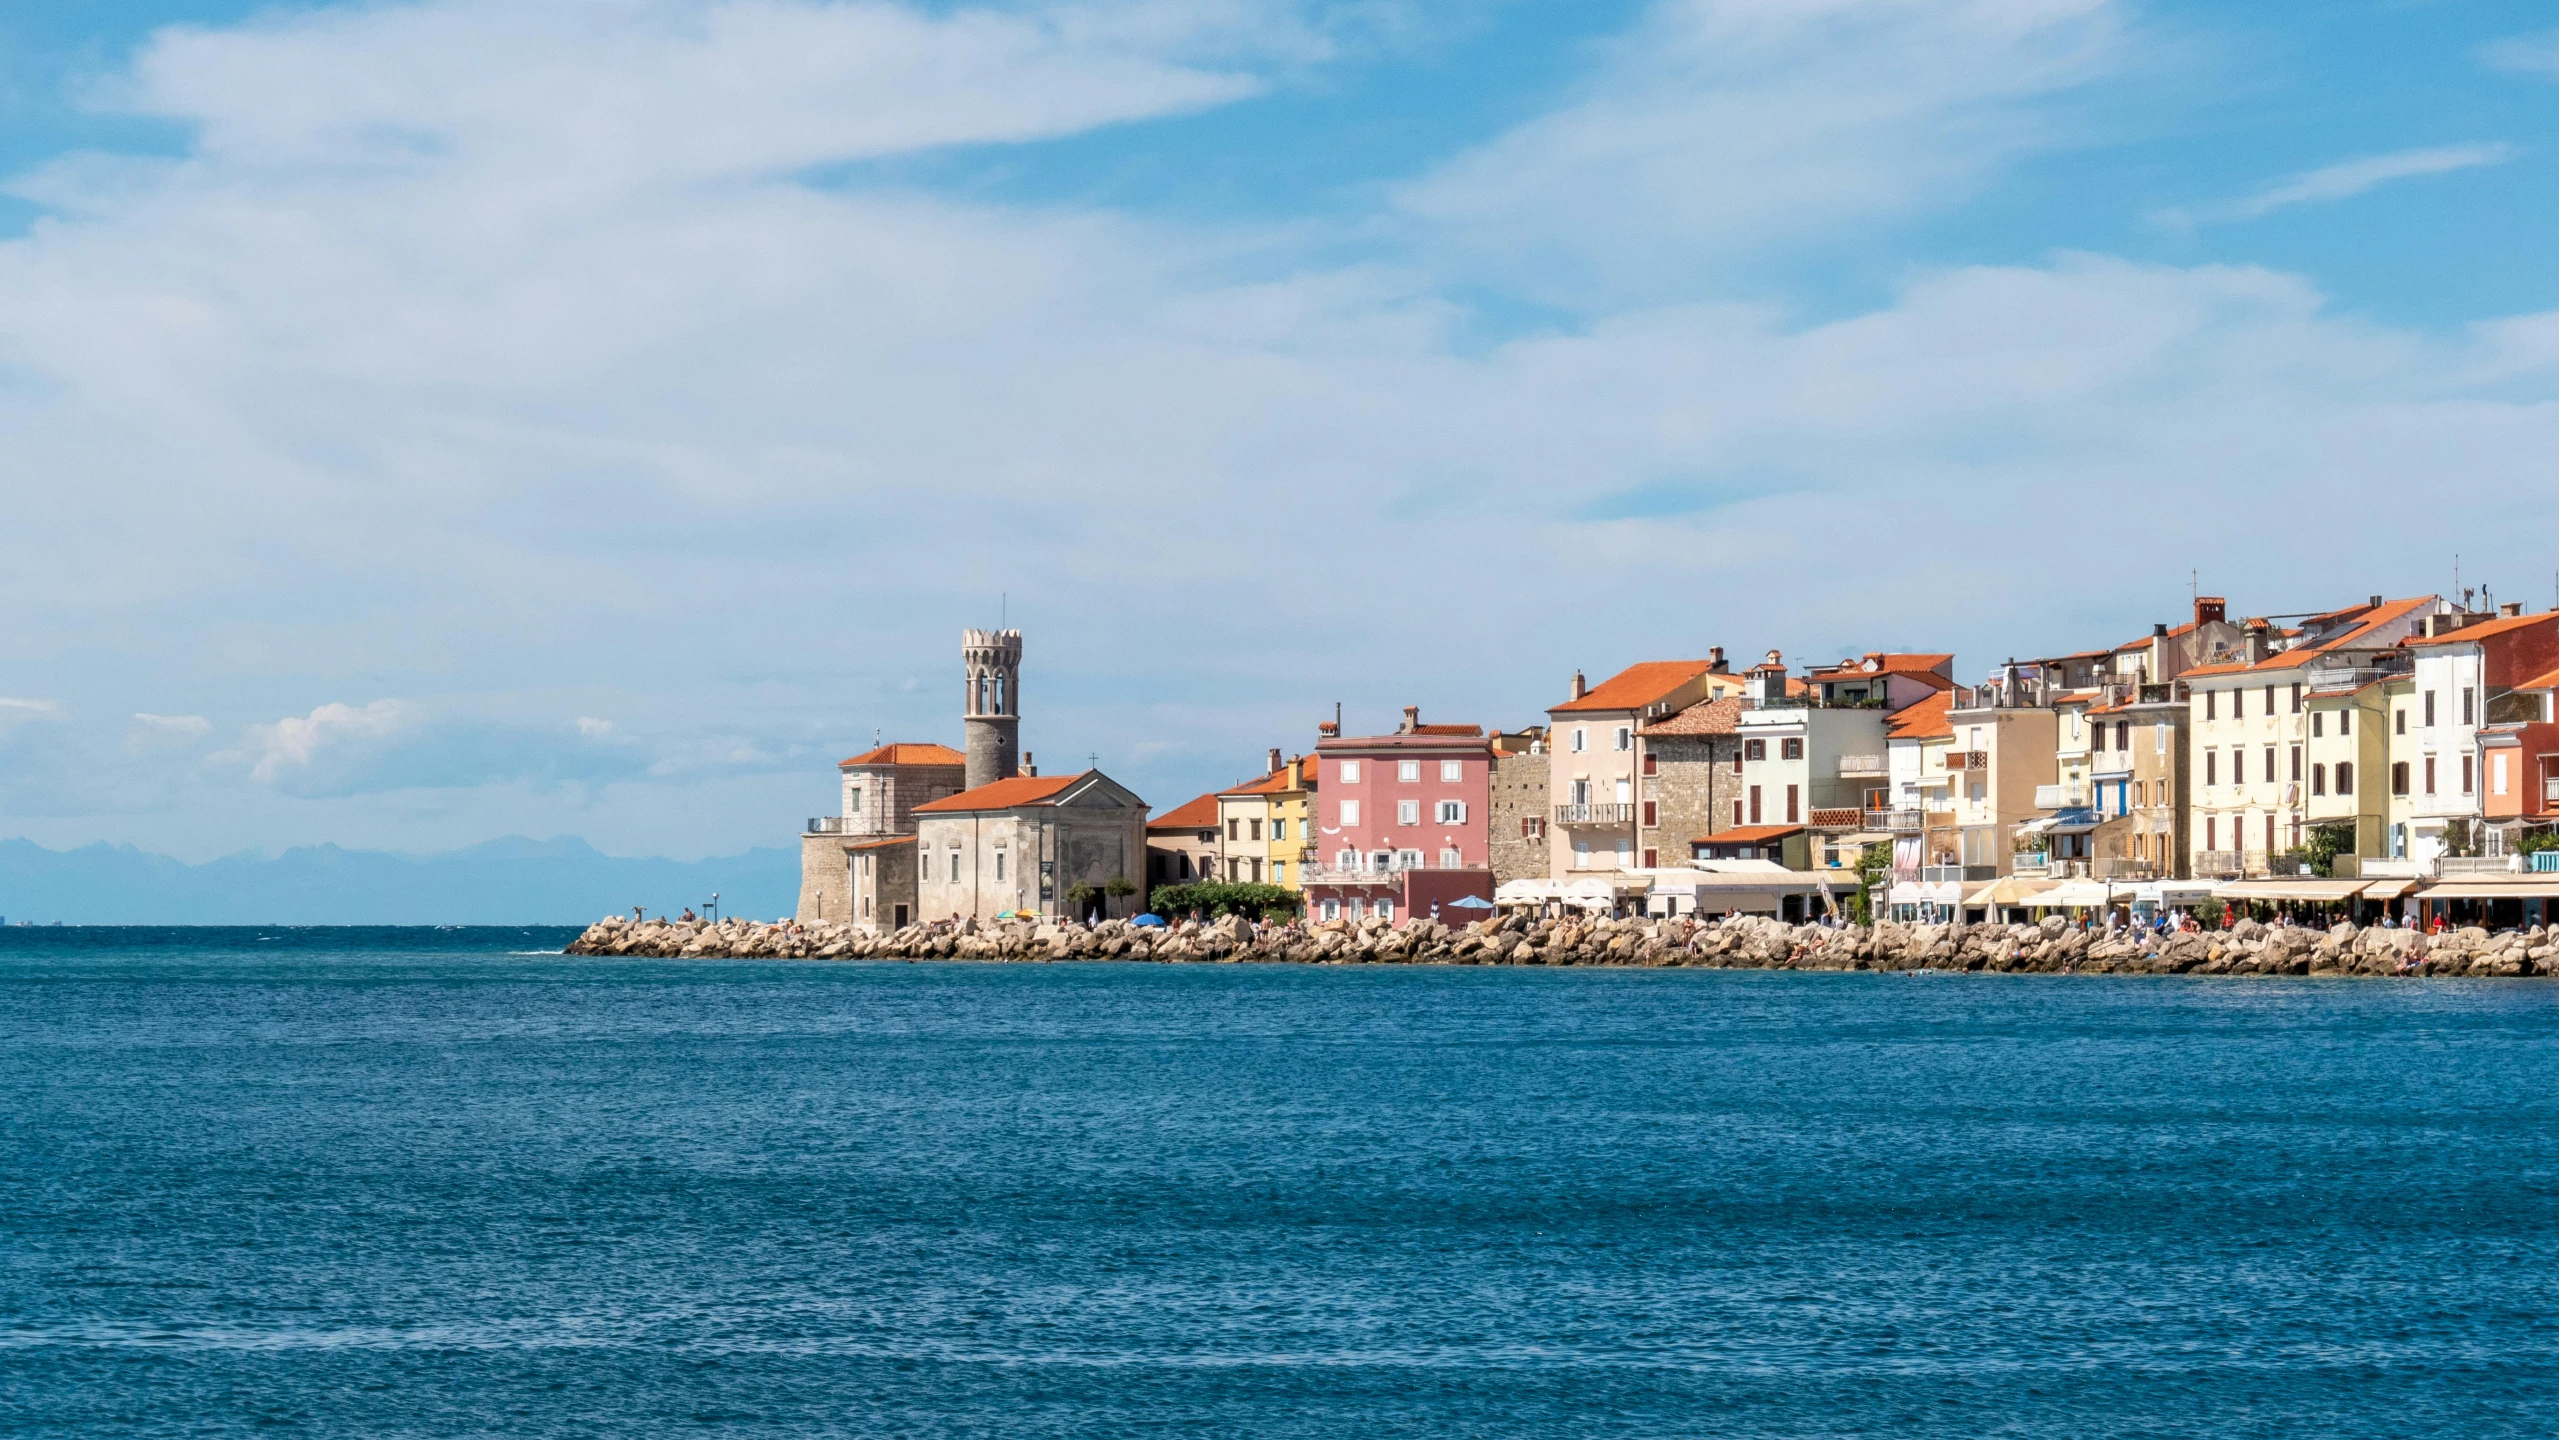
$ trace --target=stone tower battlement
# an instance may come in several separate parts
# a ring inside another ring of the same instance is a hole
[[[966,767],[965,784],[971,789],[1018,775],[1019,675],[1023,642],[1020,630],[965,629],[962,636],[965,675],[964,718]]]

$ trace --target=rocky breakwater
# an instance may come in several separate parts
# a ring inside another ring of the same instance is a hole
[[[663,957],[1232,963],[1691,966],[1718,968],[2224,975],[2522,976],[2559,972],[2559,928],[2490,933],[2473,927],[2427,938],[2414,930],[2339,926],[2326,930],[2241,923],[2230,930],[2169,934],[2077,929],[2056,918],[2032,925],[1822,927],[1747,916],[1710,920],[1496,919],[1455,926],[1424,920],[1393,927],[1377,920],[1255,927],[1233,917],[1156,928],[1123,922],[943,921],[883,933],[830,924],[629,920],[614,916],[591,927],[567,948],[571,954]]]

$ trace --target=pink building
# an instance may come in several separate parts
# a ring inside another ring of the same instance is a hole
[[[1302,877],[1310,919],[1383,917],[1393,920],[1433,916],[1452,923],[1489,915],[1489,909],[1449,908],[1467,896],[1489,903],[1494,892],[1490,852],[1491,741],[1477,725],[1422,725],[1416,707],[1405,707],[1403,726],[1393,735],[1346,739],[1327,732],[1317,745],[1313,856]]]

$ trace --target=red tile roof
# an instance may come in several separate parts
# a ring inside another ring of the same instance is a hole
[[[846,848],[855,851],[874,850],[915,843],[916,837],[910,834],[874,840],[851,846]]]
[[[2547,689],[2559,687],[2559,668],[2548,672],[2517,684],[2514,688],[2519,690],[2534,689]]]
[[[1262,795],[1286,793],[1302,787],[1293,775],[1300,762],[1292,761],[1279,769],[1248,783],[1217,793],[1222,796]]]
[[[965,767],[965,755],[939,744],[889,743],[840,762],[839,769],[865,765],[905,765]]]
[[[1804,827],[1797,825],[1758,825],[1731,829],[1711,835],[1695,837],[1691,844],[1760,844],[1804,832]]]
[[[1704,660],[1649,661],[1632,665],[1587,692],[1583,697],[1551,707],[1550,713],[1611,711],[1637,711],[1653,704],[1711,669],[1711,662]]]
[[[2472,623],[2454,631],[2434,637],[2411,636],[2404,642],[2411,647],[2453,644],[2508,633],[2538,625],[2549,625],[2559,620],[2559,616],[2546,613],[2502,617]]]
[[[1886,738],[1920,740],[1951,737],[1953,730],[1950,719],[1952,696],[1950,691],[1941,691],[1913,703],[1890,715],[1886,721]]]
[[[1726,696],[1692,705],[1663,720],[1641,727],[1639,734],[1648,737],[1664,736],[1668,737],[1726,735],[1737,733],[1737,721],[1744,708],[1743,700],[1737,696]]]
[[[1413,733],[1429,735],[1478,737],[1483,734],[1483,728],[1479,725],[1437,724],[1423,724],[1417,726]]]
[[[1049,799],[1084,776],[1080,774],[1069,776],[1020,776],[998,781],[915,807],[915,814],[988,811],[1047,803]]]
[[[1216,794],[1212,792],[1198,797],[1191,801],[1150,819],[1147,824],[1147,829],[1193,829],[1212,828],[1218,824],[1219,814]]]
[[[2341,650],[2371,647],[2356,644],[2435,601],[2434,595],[2387,602],[2379,607],[2366,607],[2365,617],[2352,629],[2320,644],[2294,647],[2253,663],[2235,662],[2199,667],[2188,671],[2180,678],[2224,676],[2257,671],[2276,672],[2300,668],[2313,660]]]

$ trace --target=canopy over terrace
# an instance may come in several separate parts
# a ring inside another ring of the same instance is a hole
[[[1793,921],[1809,918],[1821,909],[1819,898],[1831,882],[1827,874],[1790,870],[1769,860],[1699,862],[1695,867],[1652,871],[1646,913],[1656,916],[1696,915],[1710,917],[1733,913],[1770,915]]]
[[[2417,896],[2422,919],[2443,918],[2449,925],[2477,924],[2492,928],[2520,928],[2547,924],[2559,914],[2559,873],[2526,873],[2505,876],[2489,875],[2464,876],[2441,881],[2421,891]]]
[[[2009,876],[1975,887],[1962,900],[1962,916],[1967,921],[2000,919],[2003,912],[2023,910],[2042,903],[2036,898],[2065,882]]]

